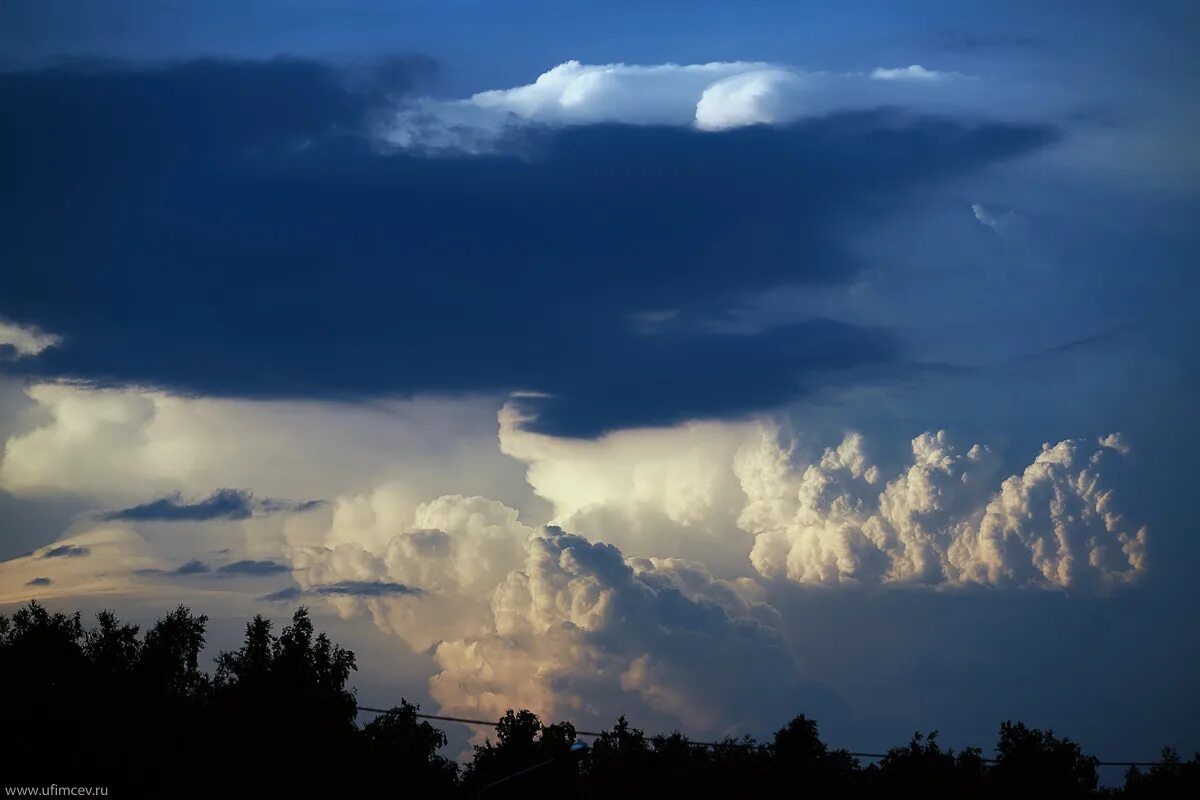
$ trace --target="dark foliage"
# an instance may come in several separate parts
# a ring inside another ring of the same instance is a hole
[[[907,746],[892,748],[878,764],[872,765],[865,770],[863,783],[880,796],[892,796],[938,798],[985,797],[991,794],[986,766],[981,753],[977,748],[969,748],[957,754],[940,748],[935,730],[926,736],[916,732]]]
[[[915,734],[907,746],[893,748],[879,762],[864,765],[844,750],[830,750],[821,740],[816,722],[801,714],[761,745],[750,738],[698,745],[679,732],[649,737],[622,717],[580,752],[570,723],[546,724],[528,710],[509,710],[463,768],[441,753],[448,739],[407,701],[359,726],[354,692],[346,687],[355,665],[354,655],[315,631],[309,613],[301,607],[278,635],[261,615],[248,622],[242,647],[218,655],[213,677],[199,669],[208,619],[180,606],[143,633],[106,611],[86,630],[79,614],[52,613],[34,601],[0,621],[0,668],[8,742],[0,752],[4,785],[109,786],[111,796],[211,797],[224,795],[450,798],[558,797],[815,798],[980,798],[1073,797],[1188,798],[1200,796],[1200,754],[1185,762],[1169,748],[1155,767],[1128,770],[1123,788],[1098,789],[1097,760],[1071,741],[1017,722],[1003,722],[993,761],[973,747],[957,752],[941,748],[936,733]]]
[[[1185,762],[1181,760],[1177,752],[1171,748],[1164,748],[1161,755],[1161,763],[1144,772],[1136,767],[1130,768],[1126,775],[1124,794],[1130,798],[1169,798],[1173,800],[1200,797],[1200,756],[1195,756],[1189,761]]]

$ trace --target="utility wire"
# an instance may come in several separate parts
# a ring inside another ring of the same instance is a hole
[[[417,712],[415,716],[422,719],[453,722],[497,728],[499,723],[495,721],[449,716],[436,715]],[[688,743],[694,746],[711,748],[736,747],[763,748],[770,746],[763,744],[751,744],[734,740],[725,742],[707,742],[688,739]],[[1109,761],[1097,760],[1097,766],[1142,767],[1162,766],[1166,762],[1158,761]],[[851,757],[877,760],[885,758],[888,754],[846,751]],[[371,713],[388,713],[388,709],[357,706],[357,711]],[[601,732],[574,730],[576,735],[595,737],[602,736]],[[998,759],[981,757],[981,761],[988,763],[996,763]]]

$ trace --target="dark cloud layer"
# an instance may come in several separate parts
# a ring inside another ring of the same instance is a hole
[[[323,501],[311,501],[297,502],[270,498],[259,500],[249,490],[220,489],[215,491],[207,498],[194,502],[187,502],[178,494],[163,498],[144,504],[102,514],[100,519],[141,522],[152,521],[186,521],[239,520],[246,519],[256,514],[309,511],[322,505]]]
[[[0,255],[10,267],[0,313],[64,336],[63,345],[6,367],[109,383],[137,382],[190,392],[232,396],[355,397],[393,393],[530,390],[556,395],[537,424],[558,433],[591,434],[613,427],[742,413],[793,398],[840,368],[903,363],[903,354],[890,332],[816,318],[748,336],[717,333],[698,321],[720,315],[738,295],[783,284],[828,284],[851,280],[859,267],[838,244],[844,235],[911,202],[911,190],[1036,148],[1053,138],[1048,129],[878,112],[833,115],[787,128],[759,127],[712,135],[680,129],[597,126],[533,133],[509,156],[429,158],[382,150],[361,134],[380,119],[381,81],[357,80],[315,62],[201,63],[134,69],[89,65],[0,75],[0,100],[11,112],[0,134],[0,152],[13,205],[0,221]],[[635,322],[639,313],[676,312],[651,334]],[[406,87],[404,70],[393,67],[383,82],[400,92]]]
[[[278,574],[291,571],[290,566],[269,560],[240,560],[223,566],[218,569],[219,573],[228,575],[265,576]]]
[[[156,568],[142,568],[133,570],[132,574],[148,577],[159,576],[170,576],[185,577],[197,575],[206,575],[212,572],[212,567],[198,559],[192,559],[171,570],[167,570]]]
[[[178,575],[185,575],[202,574],[210,572],[211,568],[203,562],[195,559],[183,563],[175,570],[173,574]]]
[[[88,556],[91,552],[90,548],[84,546],[68,545],[59,545],[46,550],[40,557],[44,559],[57,558],[75,558]]]
[[[421,594],[421,590],[404,584],[385,581],[343,581],[310,588],[306,590],[296,586],[291,586],[265,596],[261,599],[273,602],[282,602],[298,600],[306,596],[327,596],[376,597]]]

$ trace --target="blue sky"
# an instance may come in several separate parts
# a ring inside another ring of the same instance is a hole
[[[364,693],[409,695],[446,711],[491,713],[513,704],[581,722],[626,714],[650,728],[759,733],[781,722],[779,707],[815,714],[836,744],[869,750],[930,727],[954,744],[987,743],[1003,717],[1056,728],[1104,757],[1151,757],[1162,744],[1198,748],[1194,568],[1197,557],[1189,457],[1200,445],[1194,407],[1200,153],[1195,145],[1198,12],[1186,3],[968,3],[382,3],[354,2],[0,5],[0,151],[9,190],[0,224],[0,437],[0,603],[30,599],[149,616],[181,599],[224,620],[305,600],[359,645]],[[754,681],[729,681],[732,665],[755,664]]]

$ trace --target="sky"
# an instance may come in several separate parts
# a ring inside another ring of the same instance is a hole
[[[301,602],[359,658],[358,697],[367,706],[417,700],[426,711],[493,718],[516,706],[587,728],[625,716],[646,730],[763,736],[799,712],[817,718],[830,744],[871,752],[935,728],[950,746],[990,745],[1002,719],[1055,729],[1104,759],[1153,759],[1163,745],[1200,749],[1194,455],[1200,451],[1198,276],[1200,9],[1188,2],[841,3],[349,1],[0,3],[0,161],[5,175],[0,246],[0,613],[28,600],[147,622],[180,602],[211,616],[210,650],[234,646],[253,613],[283,620]],[[451,750],[474,734],[453,725]]]

